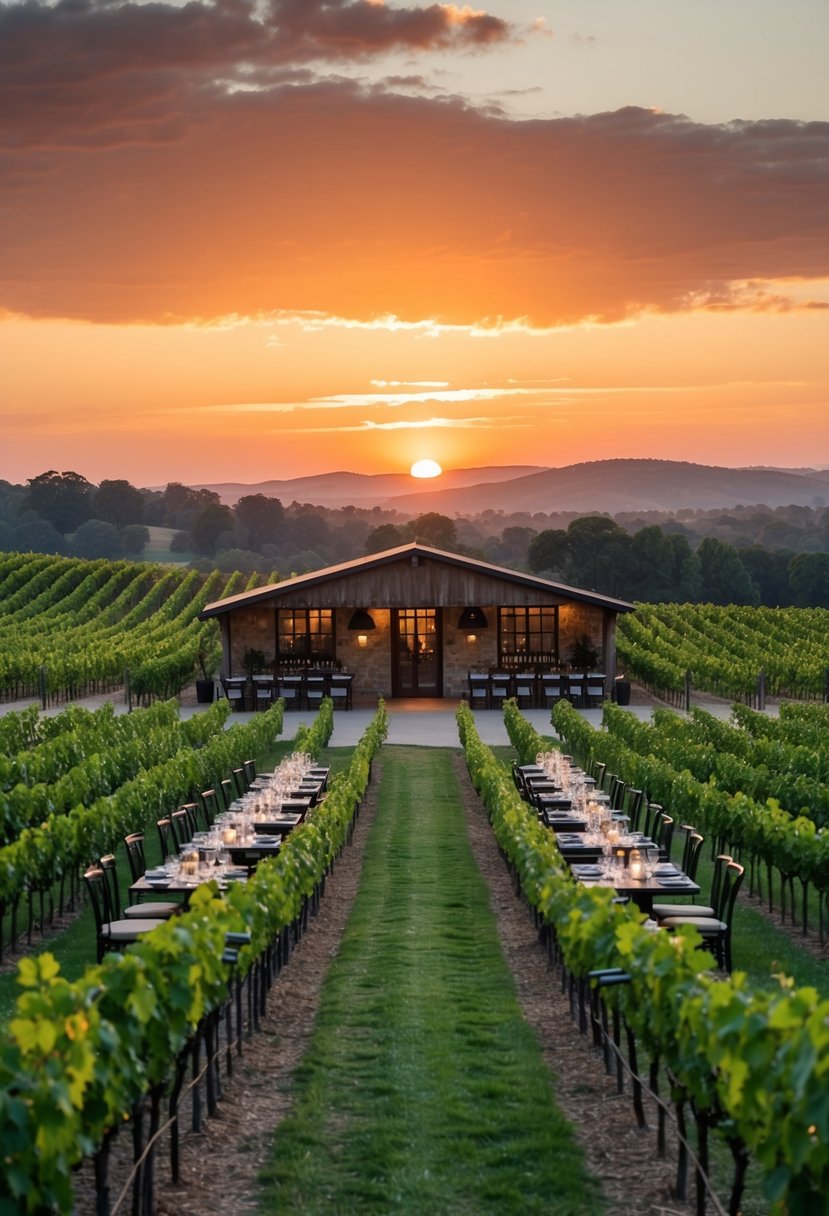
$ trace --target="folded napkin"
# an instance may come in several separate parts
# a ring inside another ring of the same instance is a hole
[[[602,872],[599,866],[585,864],[573,867],[579,877],[594,877],[598,878],[602,876]]]

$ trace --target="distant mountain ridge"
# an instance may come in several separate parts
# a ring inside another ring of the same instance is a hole
[[[609,459],[555,468],[511,466],[446,471],[440,478],[417,483],[408,474],[366,475],[344,472],[250,485],[227,483],[202,487],[217,491],[225,503],[233,504],[243,494],[260,493],[279,498],[286,505],[295,500],[325,507],[352,505],[363,508],[377,506],[412,515],[435,511],[450,516],[476,516],[488,510],[530,514],[564,512],[620,514],[631,512],[728,509],[743,505],[816,507],[829,504],[829,469],[803,469],[731,468],[655,459]]]
[[[408,474],[359,474],[345,470],[299,478],[268,481],[249,485],[235,482],[204,484],[192,488],[211,490],[218,493],[225,504],[232,505],[243,495],[260,494],[278,498],[286,505],[294,501],[329,507],[352,505],[361,507],[383,505],[391,498],[406,495],[414,498],[435,488],[435,480],[413,478]],[[445,471],[437,480],[447,490],[481,483],[492,484],[542,471],[544,466],[499,466]]]

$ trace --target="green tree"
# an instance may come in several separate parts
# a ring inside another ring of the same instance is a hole
[[[456,551],[458,542],[455,522],[450,518],[437,512],[429,512],[418,517],[406,526],[405,530],[409,538],[438,549],[449,551]]]
[[[217,502],[205,506],[194,519],[190,530],[190,534],[194,551],[203,555],[211,556],[215,553],[217,542],[222,533],[232,528],[233,518],[230,508]]]
[[[124,555],[118,531],[111,523],[94,518],[86,521],[75,531],[72,543],[72,551],[75,556],[86,558],[115,558]]]
[[[144,514],[144,495],[126,480],[103,480],[93,496],[93,506],[96,518],[110,523],[119,531],[129,524],[141,524]]]
[[[758,590],[742,562],[736,548],[714,537],[705,537],[701,542],[697,551],[702,579],[701,595],[704,601],[717,605],[735,604],[758,605],[760,599]]]
[[[64,537],[50,522],[42,518],[36,512],[28,511],[22,516],[16,530],[16,548],[21,552],[27,552],[64,555],[67,550],[67,545]]]
[[[235,512],[237,530],[244,547],[249,550],[260,550],[264,543],[277,543],[281,534],[284,520],[284,509],[280,499],[260,494],[242,496],[236,503]]]
[[[527,559],[531,570],[537,573],[546,572],[560,579],[565,579],[570,555],[569,541],[566,531],[558,529],[545,529],[538,533],[528,544]]]
[[[400,529],[395,524],[385,523],[371,530],[366,537],[364,547],[365,554],[374,553],[397,547],[403,543],[403,537]]]
[[[144,524],[134,523],[121,528],[119,535],[124,552],[136,556],[142,553],[150,541],[150,532]]]
[[[50,470],[28,480],[28,487],[21,504],[21,511],[34,511],[63,535],[74,532],[79,526],[93,515],[92,505],[94,486],[84,477],[74,472],[60,472]]]
[[[829,552],[799,554],[792,559],[788,568],[789,582],[793,592],[796,606],[805,607],[829,607]]]

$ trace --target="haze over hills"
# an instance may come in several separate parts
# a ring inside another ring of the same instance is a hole
[[[204,487],[218,492],[225,503],[232,504],[243,494],[263,493],[287,503],[298,501],[326,507],[353,505],[363,508],[377,506],[410,515],[434,511],[450,516],[474,516],[489,510],[517,513],[592,512],[613,514],[628,512],[728,509],[743,505],[818,507],[829,503],[829,469],[792,470],[757,468],[740,469],[652,459],[612,459],[549,469],[515,466],[448,471],[436,479],[419,482],[407,475],[365,475],[343,472],[251,485],[228,483]]]
[[[286,505],[294,501],[329,507],[352,505],[363,507],[383,506],[390,499],[405,495],[416,499],[419,495],[435,490],[436,480],[419,480],[407,474],[387,474],[367,475],[344,471],[286,480],[275,480],[249,485],[234,482],[207,484],[194,487],[208,489],[218,493],[223,503],[232,506],[243,495],[260,494],[278,498]],[[445,471],[437,480],[443,489],[450,490],[484,483],[489,485],[543,471],[543,466],[505,466]]]

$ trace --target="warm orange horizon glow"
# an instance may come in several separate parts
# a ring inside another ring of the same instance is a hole
[[[598,36],[576,27],[566,39],[540,25],[531,0],[475,8],[413,0],[392,5],[330,0],[326,10],[274,0],[263,13],[249,0],[233,5],[112,5],[96,0],[72,10],[34,0],[0,9],[0,31],[16,66],[0,84],[0,134],[9,149],[0,234],[1,477],[19,483],[49,468],[74,469],[94,481],[121,476],[139,485],[280,479],[330,471],[406,472],[425,450],[445,469],[517,464],[550,467],[615,456],[800,467],[829,464],[829,369],[825,355],[829,281],[826,208],[829,123],[818,120],[804,71],[790,73],[800,108],[787,118],[783,71],[776,117],[732,118],[730,93],[720,117],[696,118],[679,84],[640,48],[652,74],[633,87],[634,47],[623,56],[597,7]],[[814,58],[816,12],[799,25],[794,9],[755,35],[776,47],[790,38]],[[736,12],[722,26],[730,78],[744,28]],[[597,105],[590,111],[580,99],[594,62]],[[707,39],[704,21],[688,15],[682,38]],[[557,78],[580,100],[569,110],[549,82]],[[713,74],[695,102],[709,106],[716,91]],[[560,22],[581,20],[579,8],[563,5]],[[617,101],[607,98],[616,68]]]

